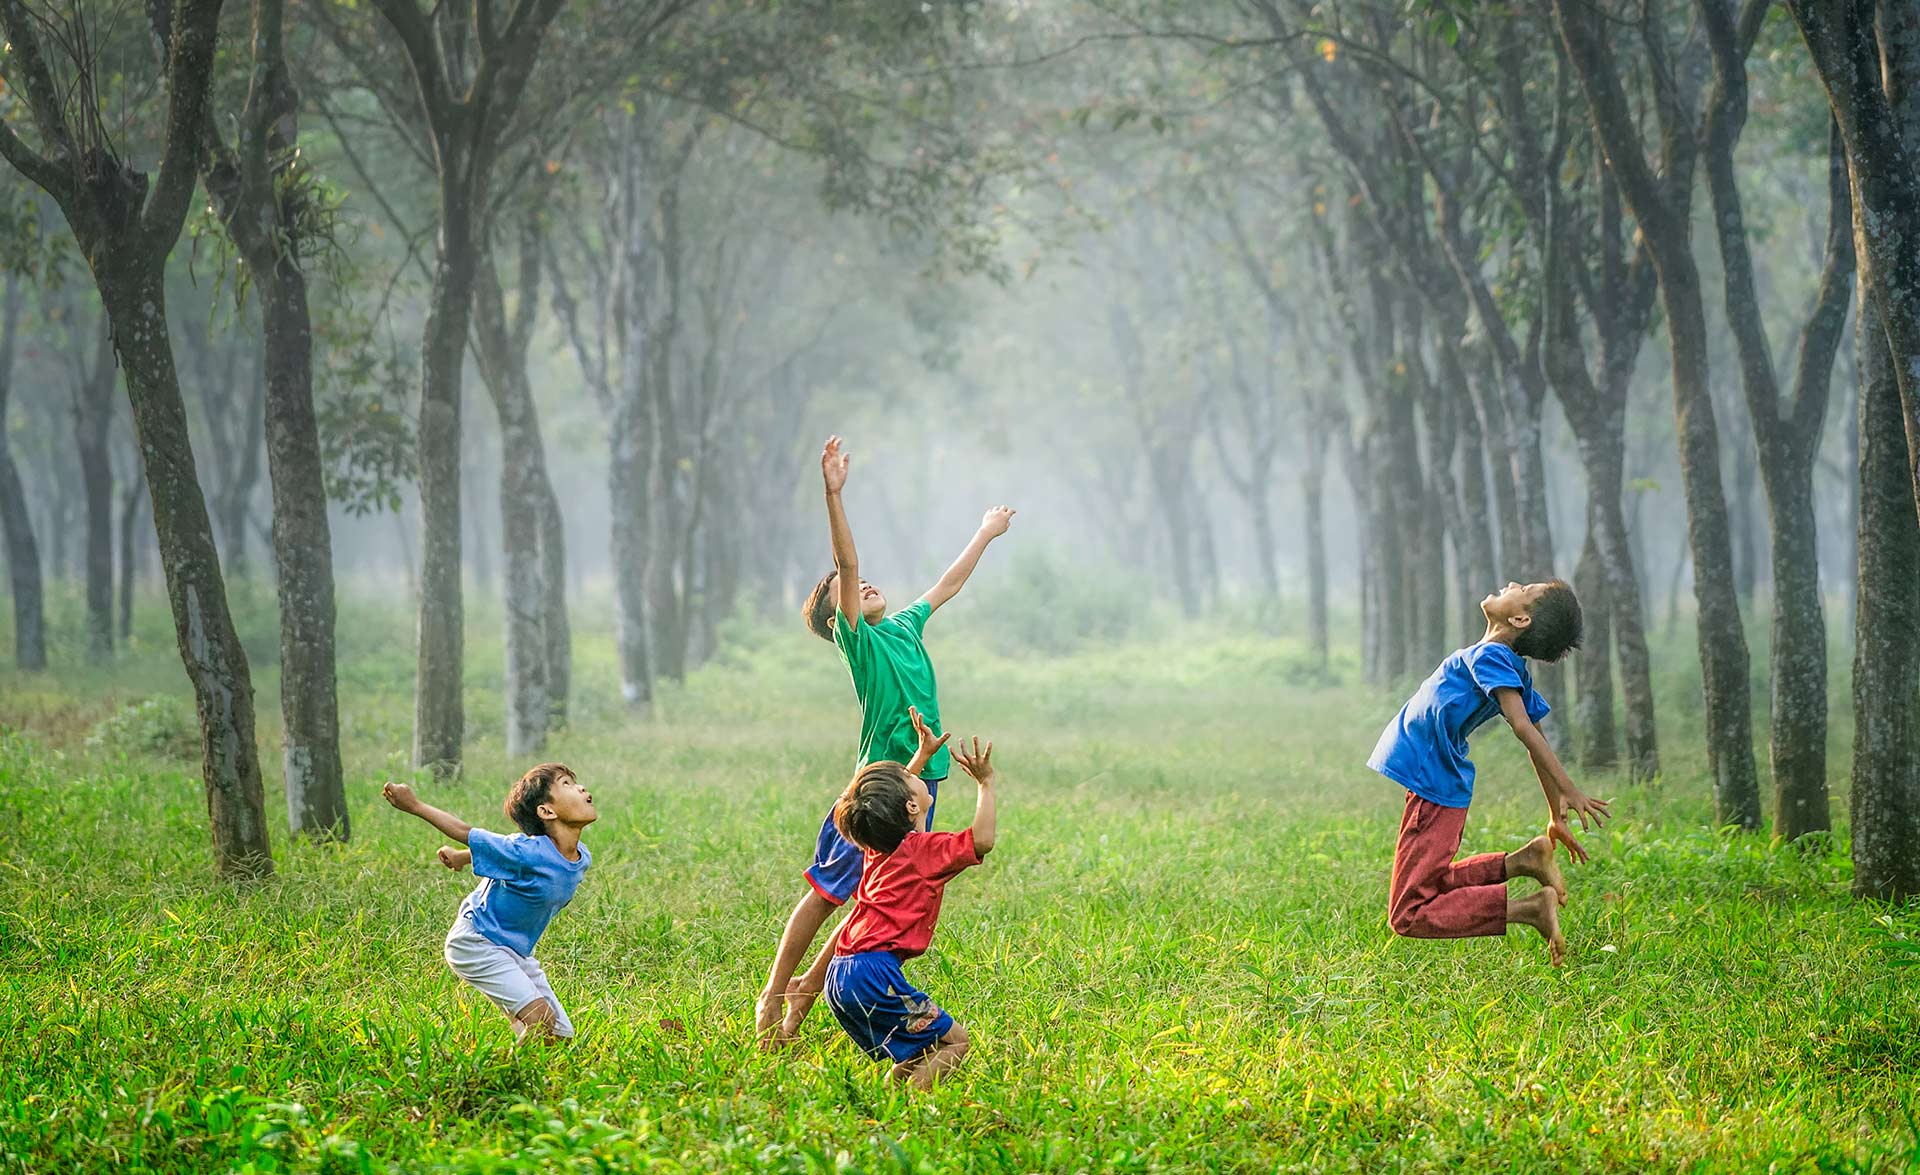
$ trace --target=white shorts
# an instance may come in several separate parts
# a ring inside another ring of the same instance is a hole
[[[574,1030],[563,1007],[551,987],[539,962],[491,941],[477,932],[463,910],[446,936],[444,957],[449,967],[457,977],[489,998],[511,1018],[538,1000],[545,999],[554,1010],[553,1035],[572,1038]]]

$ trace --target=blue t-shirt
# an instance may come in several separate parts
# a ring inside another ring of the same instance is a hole
[[[1451,653],[1406,703],[1381,735],[1367,765],[1425,800],[1445,807],[1464,808],[1470,805],[1476,769],[1467,756],[1467,737],[1500,712],[1493,691],[1504,687],[1519,690],[1529,717],[1536,724],[1550,712],[1550,706],[1534,689],[1524,658],[1504,643],[1486,641]]]
[[[585,845],[578,846],[579,860],[570,862],[548,837],[516,833],[506,836],[475,828],[470,831],[468,843],[473,871],[482,881],[463,902],[462,914],[470,918],[475,930],[488,940],[529,958],[553,915],[571,899],[592,858]]]

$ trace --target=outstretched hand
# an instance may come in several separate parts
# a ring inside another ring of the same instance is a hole
[[[1584,831],[1589,831],[1605,822],[1610,816],[1609,801],[1593,798],[1576,789],[1563,791],[1563,800],[1566,810],[1578,815]]]
[[[823,450],[822,459],[822,473],[827,493],[837,493],[843,488],[847,478],[851,455],[843,450],[841,438],[835,435],[829,437]]]
[[[947,744],[951,736],[949,732],[935,737],[930,727],[915,707],[909,706],[910,719],[918,740],[918,747],[916,758],[930,762],[934,754]]]
[[[991,786],[995,778],[995,772],[990,760],[992,745],[991,741],[986,742],[983,747],[980,737],[974,736],[970,751],[965,739],[951,751],[951,758],[982,787]]]
[[[983,516],[980,529],[992,537],[998,537],[1005,534],[1009,528],[1011,519],[1017,512],[1011,507],[1000,505],[989,508]]]
[[[1551,852],[1551,844],[1565,845],[1571,860],[1581,863],[1587,862],[1590,858],[1587,852],[1574,837],[1563,816],[1557,815],[1550,819],[1547,831]]]

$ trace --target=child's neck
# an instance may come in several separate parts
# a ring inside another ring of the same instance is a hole
[[[578,846],[584,829],[556,821],[547,822],[546,833],[563,857],[570,861],[577,861],[580,855]]]
[[[1520,630],[1503,621],[1489,618],[1482,643],[1492,642],[1512,646],[1520,634]]]

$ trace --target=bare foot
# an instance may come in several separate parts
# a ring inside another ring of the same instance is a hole
[[[1537,879],[1542,885],[1555,891],[1559,905],[1565,905],[1567,898],[1567,886],[1556,859],[1553,845],[1549,838],[1543,835],[1535,838],[1520,849],[1506,855],[1506,869],[1508,877],[1521,876]]]
[[[776,1036],[780,1027],[784,1001],[780,995],[763,990],[756,1002],[756,1013],[755,1036],[763,1051],[777,1047]]]
[[[1544,888],[1524,898],[1509,900],[1507,922],[1531,926],[1540,932],[1547,941],[1551,965],[1558,967],[1564,963],[1566,944],[1560,927],[1557,894],[1548,888]]]
[[[807,986],[805,978],[797,978],[789,982],[785,993],[786,1011],[780,1026],[780,1033],[788,1044],[797,1037],[801,1025],[821,993],[821,988]]]

